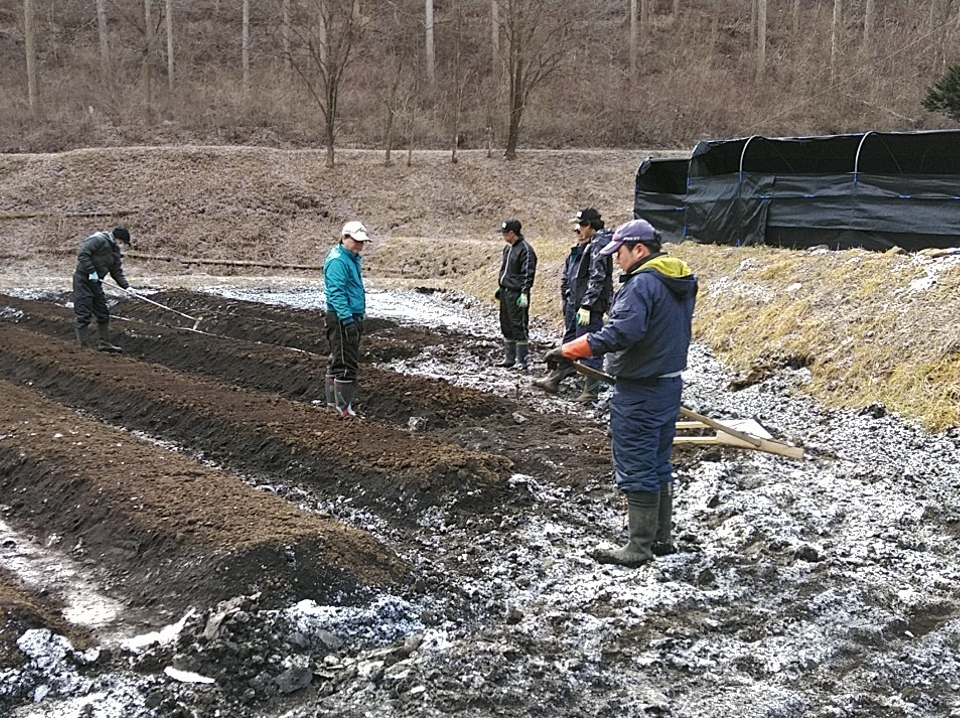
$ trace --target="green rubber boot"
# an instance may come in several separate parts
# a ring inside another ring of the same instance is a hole
[[[98,323],[98,331],[99,339],[97,349],[104,352],[113,353],[122,353],[122,348],[110,342],[110,337],[109,322],[105,323]]]
[[[516,363],[517,345],[516,341],[504,341],[504,360],[494,365],[497,367],[501,367],[508,368],[513,367]]]
[[[593,556],[600,564],[614,564],[629,567],[638,567],[653,559],[652,547],[657,531],[659,508],[659,492],[627,492],[629,538],[626,545],[617,549],[597,549]]]
[[[78,345],[82,348],[86,348],[90,346],[89,327],[87,326],[83,326],[81,327],[75,327],[75,332]]]
[[[673,543],[672,535],[673,493],[674,483],[661,483],[659,496],[658,519],[657,533],[651,549],[654,555],[661,556],[672,554],[678,551]]]

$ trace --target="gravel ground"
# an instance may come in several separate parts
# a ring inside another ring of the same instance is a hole
[[[199,609],[163,638],[128,639],[112,660],[73,653],[47,631],[30,631],[21,645],[35,660],[24,671],[0,671],[0,687],[5,693],[31,691],[13,715],[154,715],[242,713],[244,684],[207,681],[216,659],[207,640],[215,618],[253,652],[275,652],[284,671],[276,707],[256,710],[302,716],[398,715],[917,716],[960,714],[960,670],[956,658],[960,628],[957,593],[960,565],[953,550],[960,521],[960,432],[932,435],[876,406],[860,412],[823,408],[804,395],[805,371],[790,370],[743,388],[700,346],[694,346],[685,378],[684,404],[713,418],[754,418],[776,438],[804,446],[804,460],[719,448],[679,453],[675,522],[680,551],[638,570],[596,565],[588,555],[597,544],[621,542],[621,508],[609,476],[578,492],[517,476],[539,498],[536,510],[524,516],[504,516],[500,532],[479,534],[469,526],[431,526],[403,539],[382,519],[358,513],[347,519],[378,534],[419,567],[419,597],[376,597],[362,608],[319,607],[307,601],[282,611],[259,610],[255,598],[241,598],[215,609]],[[584,412],[568,400],[543,397],[510,372],[491,373],[472,349],[426,347],[420,356],[390,365],[405,372],[442,376],[492,392],[514,394],[541,412]],[[479,337],[497,337],[496,327],[475,301],[451,293],[425,294],[402,290],[371,292],[371,314],[422,324],[474,329]],[[317,287],[259,289],[207,287],[228,296],[316,308]],[[350,512],[335,498],[316,499],[293,488],[287,498],[307,508]],[[558,447],[556,463],[576,463],[575,453]],[[534,339],[545,348],[554,338],[538,327]],[[592,413],[603,423],[608,392]],[[130,670],[118,671],[118,654]]]

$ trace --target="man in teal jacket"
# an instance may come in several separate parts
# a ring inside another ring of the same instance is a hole
[[[325,325],[330,354],[325,380],[326,401],[328,408],[335,410],[343,417],[356,415],[351,405],[356,395],[361,341],[365,308],[365,294],[360,263],[364,243],[369,239],[365,227],[359,221],[351,221],[343,226],[339,244],[330,251],[325,260],[323,270],[326,305]]]

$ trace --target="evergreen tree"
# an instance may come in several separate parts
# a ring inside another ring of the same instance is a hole
[[[960,63],[956,63],[948,68],[928,89],[922,103],[923,107],[929,111],[941,113],[956,121],[960,121]]]

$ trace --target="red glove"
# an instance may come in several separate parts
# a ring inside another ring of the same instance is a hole
[[[572,341],[564,344],[561,348],[562,355],[569,360],[576,360],[589,357],[593,354],[589,344],[586,334]]]

